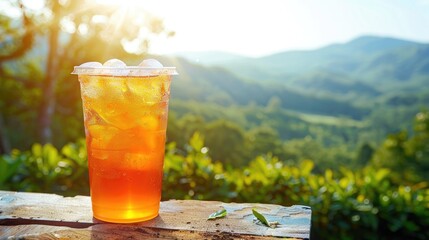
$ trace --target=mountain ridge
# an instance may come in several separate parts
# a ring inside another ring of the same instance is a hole
[[[278,98],[282,108],[307,113],[334,116],[343,116],[355,119],[359,119],[368,114],[368,110],[363,108],[357,107],[350,103],[331,98],[314,96],[307,94],[295,91],[284,86],[266,85],[256,82],[248,82],[238,77],[229,70],[217,66],[209,67],[196,64],[182,58],[172,57],[159,58],[166,65],[176,66],[179,74],[176,78],[171,91],[172,97],[184,100],[192,100],[200,102],[209,102],[218,104],[224,106],[228,106],[234,104],[243,105],[256,104],[260,106],[266,106],[274,98]]]
[[[429,44],[418,43],[394,38],[370,36],[364,36],[346,43],[330,45],[320,49],[305,51],[304,56],[298,51],[258,58],[252,58],[240,57],[233,61],[227,61],[209,65],[193,62],[181,57],[166,57],[161,61],[167,65],[177,66],[179,74],[177,81],[173,85],[172,96],[181,99],[202,102],[211,102],[223,106],[256,104],[260,106],[266,106],[274,99],[280,102],[281,107],[288,110],[306,113],[357,119],[363,119],[370,113],[373,105],[381,106],[385,104],[390,106],[405,104],[410,101],[420,104],[428,100],[423,97],[413,98],[407,97],[414,94],[423,96],[429,92],[427,88],[429,71]],[[278,58],[277,64],[272,64],[274,58]],[[228,53],[223,53],[224,58]]]
[[[228,69],[244,79],[252,80],[258,82],[271,82],[282,83],[290,87],[290,79],[294,79],[313,71],[323,71],[338,74],[342,74],[350,78],[368,85],[378,91],[382,91],[395,89],[400,91],[404,86],[404,82],[408,82],[412,85],[415,79],[429,74],[429,44],[387,37],[363,36],[342,44],[334,44],[314,50],[296,51],[288,51],[254,59],[244,59],[215,64],[218,66]]]

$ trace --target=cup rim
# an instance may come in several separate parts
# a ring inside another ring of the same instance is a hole
[[[145,76],[168,75],[178,75],[177,70],[176,72],[176,67],[143,67],[137,66],[115,67],[93,67],[79,66],[75,66],[71,74],[78,75],[96,75],[119,76]]]

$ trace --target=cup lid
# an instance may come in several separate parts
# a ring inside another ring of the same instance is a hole
[[[141,62],[138,66],[128,66],[122,61],[118,59],[110,59],[103,64],[96,62],[88,62],[84,63],[79,66],[75,66],[73,72],[70,74],[85,75],[94,75],[117,76],[145,76],[168,75],[176,75],[178,74],[175,67],[165,67],[158,61],[154,59],[146,59]]]
[[[143,67],[137,66],[115,67],[103,67],[105,66],[98,67],[76,66],[71,74],[82,75],[96,75],[119,76],[145,76],[168,75],[178,75],[177,70],[176,72],[176,67],[160,67],[162,68],[154,67]]]

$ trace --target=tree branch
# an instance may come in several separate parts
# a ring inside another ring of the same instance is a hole
[[[0,63],[4,61],[8,61],[22,56],[23,55],[31,48],[34,41],[34,33],[31,29],[32,27],[32,23],[30,18],[26,15],[25,11],[24,6],[20,0],[19,2],[19,6],[22,12],[23,20],[23,26],[25,30],[25,34],[23,36],[21,40],[21,43],[18,48],[17,48],[12,52],[6,55],[0,55]]]
[[[17,76],[11,74],[6,72],[1,65],[1,62],[0,65],[0,77],[5,78],[12,79],[18,82],[21,82],[28,90],[28,88],[32,88],[39,87],[39,86],[36,82],[32,81],[29,81],[29,79],[25,77]]]

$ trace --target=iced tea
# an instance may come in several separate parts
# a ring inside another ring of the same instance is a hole
[[[84,121],[87,147],[91,197],[94,217],[103,221],[125,223],[142,221],[152,219],[158,215],[161,197],[162,175],[170,89],[171,75],[165,74],[150,76],[112,76],[79,74],[84,114]]]

